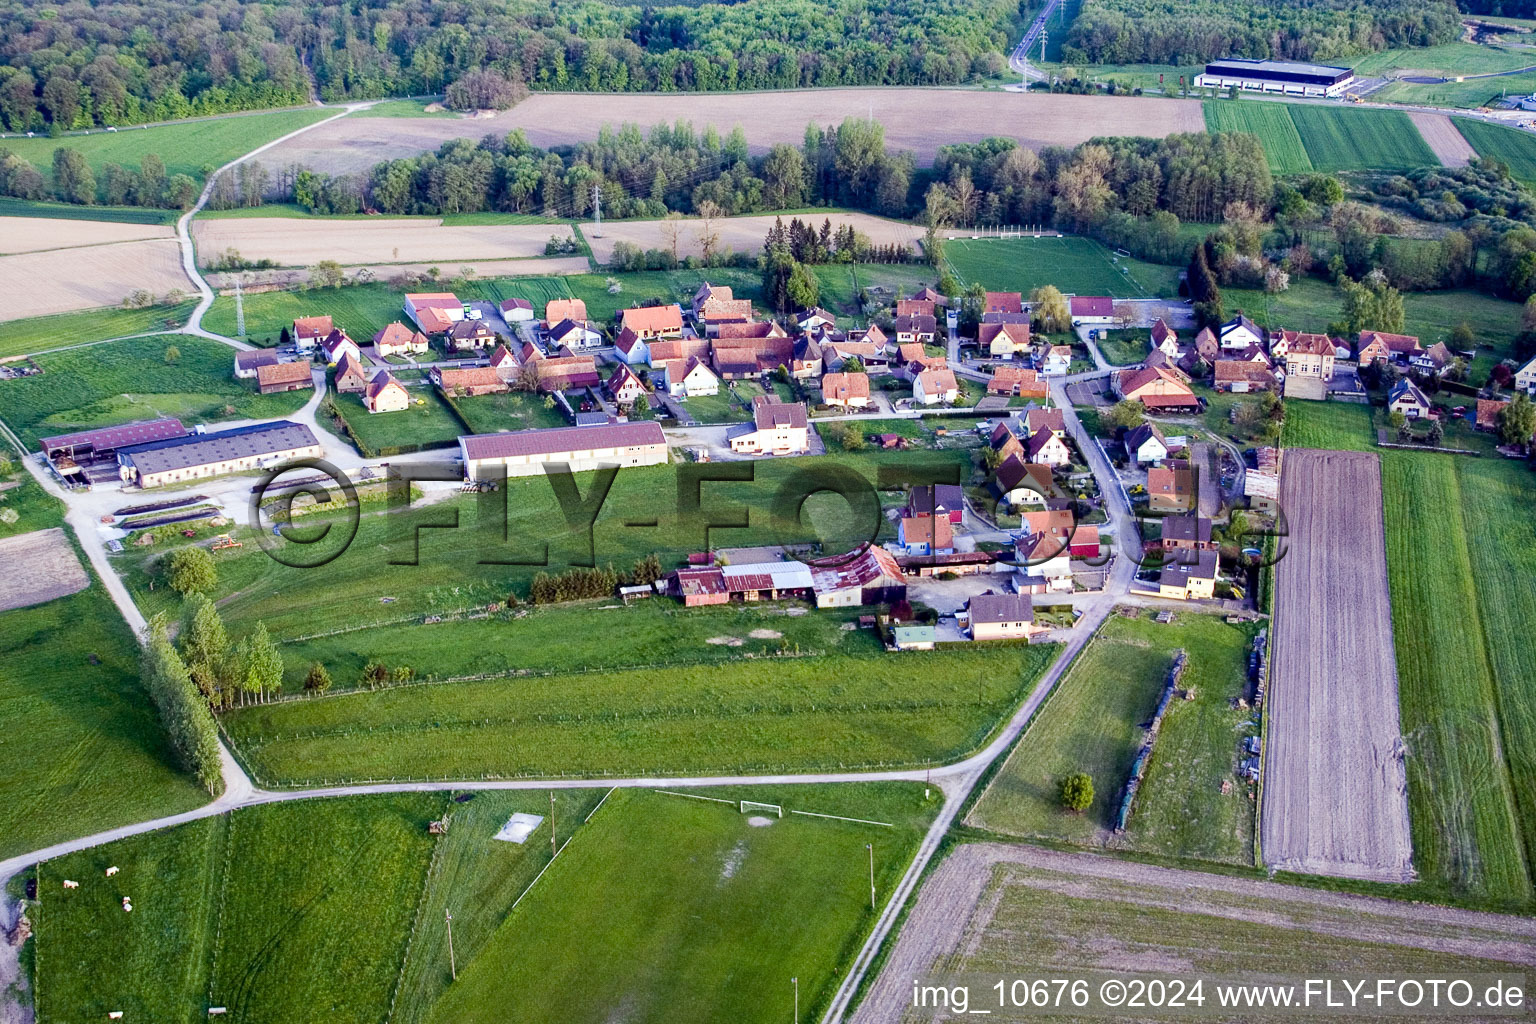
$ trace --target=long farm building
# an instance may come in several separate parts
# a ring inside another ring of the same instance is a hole
[[[644,421],[461,436],[459,442],[466,480],[478,481],[502,475],[509,477],[541,474],[547,464],[567,464],[572,472],[589,471],[604,465],[627,467],[658,465],[669,462],[668,446],[661,427],[653,421]]]

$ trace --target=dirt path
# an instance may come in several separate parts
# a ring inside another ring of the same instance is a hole
[[[1263,857],[1269,866],[1301,872],[1402,881],[1412,878],[1408,809],[1386,558],[1380,465],[1376,454],[1294,449],[1286,453],[1281,482],[1281,503],[1288,521],[1289,543],[1276,568],[1275,623],[1267,720],[1261,829]]]
[[[881,974],[853,1016],[853,1024],[895,1024],[910,1004],[912,981],[960,951],[967,936],[986,925],[992,903],[982,901],[1001,864],[1037,869],[1029,878],[1015,877],[1010,882],[1093,899],[1113,899],[1156,908],[1252,921],[1261,918],[1264,925],[1325,934],[1347,940],[1410,947],[1440,953],[1536,966],[1536,920],[1338,893],[1259,880],[1139,864],[1096,854],[1059,852],[1025,845],[977,843],[958,846],[928,880]]]
[[[1422,112],[1410,112],[1408,116],[1441,163],[1448,167],[1465,167],[1469,161],[1478,155],[1447,115]]]

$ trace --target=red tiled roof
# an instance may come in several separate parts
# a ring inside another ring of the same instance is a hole
[[[310,363],[303,361],[273,364],[259,367],[257,373],[258,383],[263,386],[276,384],[307,383],[312,380]]]
[[[680,306],[674,303],[669,305],[648,307],[633,307],[621,312],[621,323],[623,327],[634,330],[638,333],[650,332],[669,333],[677,333],[682,331],[682,319]]]

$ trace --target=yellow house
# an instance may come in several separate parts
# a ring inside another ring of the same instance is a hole
[[[1028,594],[989,594],[976,595],[969,602],[967,615],[973,640],[1018,639],[1031,637],[1049,630],[1034,623],[1032,601]]]
[[[363,399],[364,405],[370,413],[396,412],[406,410],[410,404],[410,397],[407,389],[386,370],[382,370],[371,379],[364,392]]]
[[[1158,597],[1181,600],[1198,600],[1214,598],[1218,571],[1218,556],[1215,550],[1203,550],[1198,552],[1179,552],[1181,560],[1192,553],[1195,557],[1193,561],[1182,561],[1169,565],[1161,570],[1158,581]]]

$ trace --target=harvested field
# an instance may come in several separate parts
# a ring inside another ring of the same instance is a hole
[[[1455,123],[1447,115],[1424,112],[1410,112],[1409,117],[1440,162],[1448,167],[1462,167],[1478,155],[1458,129]]]
[[[877,245],[906,244],[916,248],[923,230],[913,224],[860,213],[809,214],[805,219],[818,226],[829,217],[835,229],[842,224],[851,224]],[[594,257],[601,265],[609,262],[615,244],[621,241],[629,242],[643,249],[670,249],[670,241],[662,233],[664,221],[623,221],[604,223],[602,238],[590,238]],[[713,222],[721,247],[739,252],[756,252],[761,249],[765,236],[774,223],[775,215],[723,218]],[[678,243],[678,257],[697,256],[702,252],[698,238],[700,222],[694,217],[681,222]]]
[[[205,264],[228,248],[236,249],[246,260],[271,260],[282,266],[308,266],[327,259],[346,265],[363,265],[431,260],[462,262],[540,256],[550,235],[570,237],[570,227],[558,224],[477,226],[446,226],[437,218],[372,218],[364,220],[313,220],[257,217],[197,220],[193,225],[193,236]],[[393,124],[386,120],[367,123]]]
[[[1386,561],[1380,464],[1374,453],[1293,449],[1287,452],[1280,497],[1288,518],[1289,546],[1276,568],[1276,603],[1261,830],[1263,856],[1268,866],[1301,872],[1406,882],[1412,876],[1406,784]]]
[[[929,163],[941,145],[1000,136],[1014,138],[1034,150],[1049,145],[1069,146],[1103,135],[1160,136],[1205,130],[1200,101],[1190,100],[907,88],[806,90],[768,93],[656,94],[537,94],[494,118],[344,118],[272,148],[260,159],[273,168],[296,162],[329,173],[365,171],[378,162],[434,149],[450,138],[478,139],[487,134],[503,135],[520,127],[535,146],[546,147],[594,138],[601,126],[631,122],[646,126],[683,120],[700,130],[711,124],[725,130],[741,124],[754,152],[764,152],[775,143],[801,144],[807,123],[835,124],[848,117],[872,117],[885,125],[888,147],[913,150],[921,163]]]
[[[450,257],[431,263],[346,265],[345,269],[349,278],[367,269],[377,281],[387,282],[403,274],[423,275],[435,267],[446,277],[456,276],[467,266],[478,278],[519,277],[529,275],[586,274],[591,268],[586,256],[501,260],[477,260],[461,261]],[[244,271],[243,287],[249,292],[253,285],[274,284],[286,287],[301,285],[311,278],[307,268]],[[214,289],[234,289],[234,274],[212,273],[205,276]]]
[[[89,579],[64,531],[56,527],[0,540],[0,564],[7,568],[0,582],[0,612],[45,603],[83,590],[89,583]]]
[[[1536,922],[1523,918],[1366,897],[1019,845],[973,843],[959,845],[926,881],[884,967],[851,1019],[856,1024],[959,1018],[931,1012],[919,1018],[911,1009],[912,981],[934,970],[1024,977],[1095,971],[1201,974],[1245,981],[1333,969],[1342,963],[1363,975],[1409,974],[1415,971],[1508,972],[1508,965],[1536,965]],[[1040,1019],[1040,1009],[1028,1009],[1002,1019]],[[987,1010],[979,989],[973,987],[971,1007]],[[1294,1019],[1245,1015],[1241,1019]]]
[[[133,291],[141,288],[160,296],[174,289],[190,290],[190,283],[182,270],[178,245],[174,240],[167,238],[0,256],[0,290],[11,297],[0,313],[0,320],[10,320],[120,304]]]
[[[11,254],[143,240],[174,238],[174,228],[168,225],[141,224],[101,221],[24,217],[7,217],[0,221],[0,254]]]

